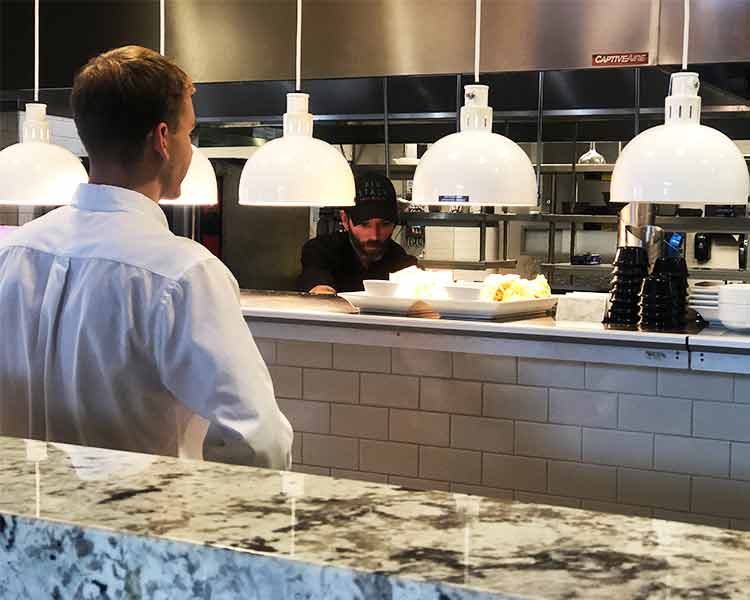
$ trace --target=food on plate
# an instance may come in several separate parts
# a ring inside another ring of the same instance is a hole
[[[517,275],[513,274],[511,275],[490,275],[485,280],[480,295],[480,299],[484,301],[493,301],[504,302],[518,300],[525,300],[537,298],[546,298],[551,296],[551,289],[544,275],[538,275],[535,279],[530,281]]]
[[[446,299],[447,295],[445,291],[445,286],[453,283],[452,271],[431,271],[419,269],[418,267],[412,266],[389,275],[389,279],[399,284],[395,294],[398,297],[402,297],[420,299]]]
[[[413,298],[419,300],[450,299],[445,286],[455,287],[451,271],[431,271],[412,266],[389,275],[390,281],[399,284],[393,296],[404,298]],[[540,275],[532,280],[523,279],[517,274],[502,275],[494,274],[486,277],[480,286],[479,301],[488,302],[502,302],[540,298],[546,298],[551,296],[551,289],[544,275]]]

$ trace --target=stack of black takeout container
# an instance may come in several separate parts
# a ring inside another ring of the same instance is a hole
[[[639,321],[639,304],[641,288],[644,280],[648,275],[648,257],[646,249],[637,247],[619,247],[615,257],[613,273],[610,289],[610,307],[607,318],[607,322],[614,325],[637,325]]]
[[[688,269],[684,258],[675,256],[657,258],[650,275],[649,271],[647,249],[638,247],[619,247],[616,254],[610,290],[610,306],[606,322],[612,325],[627,326],[637,325],[646,330],[683,330],[687,323]]]
[[[640,320],[639,324],[643,329],[656,330],[672,330],[685,328],[687,320],[687,310],[688,270],[684,257],[659,257],[655,263],[652,273],[644,280],[640,302]]]

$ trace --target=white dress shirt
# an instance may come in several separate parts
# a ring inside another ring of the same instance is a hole
[[[152,200],[136,192],[112,186],[82,184],[71,203],[21,227],[0,244],[0,396],[0,434],[180,457],[201,458],[203,440],[210,421],[238,432],[252,448],[257,465],[288,469],[293,430],[277,406],[270,375],[240,311],[238,284],[227,268],[201,245],[170,233],[164,213]]]

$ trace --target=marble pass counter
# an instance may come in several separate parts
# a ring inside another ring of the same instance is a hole
[[[269,366],[280,406],[295,427],[294,469],[305,472],[533,502],[750,529],[750,337],[712,329],[694,335],[607,330],[600,326],[561,326],[549,317],[506,322],[440,320],[348,313],[346,302],[291,295],[244,293],[242,299],[245,318]]]
[[[306,600],[433,600],[548,598],[746,598],[750,583],[750,534],[688,524],[478,498],[441,492],[414,492],[395,486],[176,459],[0,438],[0,598],[173,598]]]

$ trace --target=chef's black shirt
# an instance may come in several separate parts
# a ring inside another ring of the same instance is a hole
[[[347,232],[338,232],[327,235],[322,235],[308,241],[302,248],[302,272],[298,279],[298,290],[306,292],[318,285],[327,285],[333,287],[338,293],[364,290],[363,279],[389,279],[389,274],[417,264],[416,258],[406,253],[400,245],[389,238],[386,250],[381,260],[371,264],[366,270],[362,265],[349,239]]]

